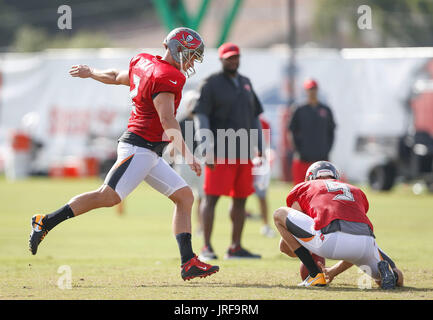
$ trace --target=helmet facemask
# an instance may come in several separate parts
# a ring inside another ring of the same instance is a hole
[[[189,78],[193,76],[196,72],[194,67],[194,63],[196,62],[201,63],[203,62],[203,45],[200,45],[197,49],[192,49],[182,48],[180,52],[179,53],[180,67],[185,76]],[[185,66],[186,66],[189,65],[187,69],[185,71]]]

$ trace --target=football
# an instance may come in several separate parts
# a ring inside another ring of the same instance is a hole
[[[300,264],[300,275],[302,280],[306,280],[305,279],[309,274],[308,270],[302,262]],[[314,260],[316,263],[321,262],[325,267],[325,258],[319,256],[312,253],[312,256]]]

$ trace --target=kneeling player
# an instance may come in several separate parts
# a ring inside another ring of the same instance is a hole
[[[298,286],[326,286],[337,275],[353,265],[360,267],[367,273],[384,289],[393,289],[397,286],[403,286],[403,275],[392,260],[377,246],[373,232],[373,227],[366,214],[370,205],[364,193],[358,188],[349,184],[338,181],[340,175],[334,165],[326,161],[320,161],[311,165],[307,171],[305,181],[295,186],[286,199],[287,207],[281,207],[274,212],[274,218],[275,224],[281,235],[280,250],[291,257],[299,257],[308,270],[310,275]],[[322,257],[341,261],[331,268],[316,264],[312,257],[311,252]]]

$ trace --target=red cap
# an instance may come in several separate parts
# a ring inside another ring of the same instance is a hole
[[[239,55],[240,53],[239,47],[236,45],[232,43],[223,43],[218,49],[219,57],[225,59],[235,55]]]
[[[318,86],[317,82],[313,79],[307,79],[304,83],[304,88],[305,90],[309,90],[314,88],[318,88]]]

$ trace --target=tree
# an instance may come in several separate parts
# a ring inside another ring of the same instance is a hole
[[[54,37],[50,36],[43,28],[37,28],[30,26],[22,26],[17,32],[15,40],[12,46],[14,51],[19,52],[31,52],[40,51],[49,48],[94,48],[109,47],[110,43],[106,36],[103,34],[92,32],[81,31],[73,35],[63,34],[58,34]]]
[[[56,38],[58,42],[47,41],[50,43],[57,46],[72,38],[76,41],[75,36],[81,38],[80,42],[85,43],[89,43],[83,38],[89,39],[95,29],[105,33],[105,26],[139,17],[144,13],[147,13],[153,10],[151,0],[97,0],[93,1],[85,0],[71,0],[66,2],[72,9],[73,28],[70,30],[59,30],[58,23],[58,8],[64,3],[57,0],[0,0],[0,51],[18,48],[21,50],[40,50],[43,46],[36,41],[36,39],[42,40],[45,36],[49,39]],[[97,47],[103,45],[101,42],[107,43],[106,39],[95,44]],[[98,35],[96,35],[93,40],[102,38]],[[36,36],[35,41],[30,37]],[[84,37],[83,34],[88,34]]]
[[[321,45],[335,47],[366,47],[412,46],[433,46],[433,1],[429,0],[353,0],[349,1],[335,0],[317,0],[315,9],[313,31],[315,40]],[[371,7],[372,19],[372,30],[361,30],[357,24],[359,16],[358,9],[362,4]]]

